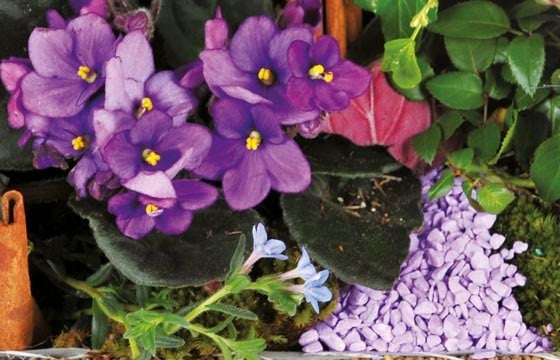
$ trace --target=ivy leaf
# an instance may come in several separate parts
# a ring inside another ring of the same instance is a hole
[[[437,124],[433,124],[432,126],[423,132],[414,136],[413,141],[413,145],[415,150],[422,159],[429,164],[432,163],[437,153],[438,146],[442,138],[442,130]]]
[[[531,98],[537,89],[543,73],[545,60],[545,50],[544,39],[542,35],[536,33],[526,37],[519,36],[514,38],[510,43],[507,52],[509,66],[516,81]]]
[[[484,161],[490,160],[496,153],[500,145],[501,136],[500,131],[496,123],[491,122],[480,128],[472,130],[469,134],[467,140],[468,146],[473,149],[477,157]]]
[[[555,135],[542,143],[536,150],[533,162],[530,169],[530,175],[535,184],[540,196],[545,200],[551,202],[560,199],[560,135]]]
[[[494,214],[499,214],[515,199],[515,195],[502,184],[496,183],[491,183],[486,185],[485,185],[477,191],[477,200],[479,204],[483,207],[485,211]]]
[[[475,109],[480,107],[484,104],[482,82],[479,76],[475,74],[466,72],[449,72],[435,77],[427,82],[426,86],[432,95],[442,103],[454,109],[467,110]]]
[[[396,39],[403,38],[407,38],[411,36],[414,30],[410,25],[410,22],[414,15],[420,11],[425,4],[425,1],[421,0],[378,0],[377,5],[376,14],[381,17],[382,28],[386,42]]]
[[[451,61],[455,67],[462,71],[478,73],[484,71],[492,64],[496,51],[496,39],[473,39],[455,38],[446,36],[444,39],[446,48]]]
[[[385,72],[392,72],[393,79],[398,86],[406,89],[410,89],[418,85],[422,79],[422,74],[416,59],[415,48],[415,41],[406,37],[405,39],[396,39],[385,43],[385,50],[382,65],[382,70]]]
[[[356,283],[378,289],[390,289],[408,252],[410,231],[422,225],[422,214],[419,207],[420,193],[420,183],[408,170],[392,174],[401,181],[389,182],[382,186],[381,191],[373,187],[371,179],[346,179],[335,177],[315,177],[313,186],[303,194],[291,195],[283,194],[281,200],[285,222],[295,240],[301,245],[306,247],[314,260],[330,270],[340,279],[349,283]],[[348,200],[351,204],[363,201],[367,206],[359,212],[360,207],[352,207],[340,202],[340,197]],[[373,210],[366,208],[373,204]],[[356,198],[360,194],[361,198]]]
[[[135,283],[148,286],[180,287],[204,284],[212,280],[223,279],[228,271],[230,259],[235,251],[241,232],[249,237],[252,226],[261,221],[254,211],[232,212],[222,200],[210,208],[196,213],[192,224],[185,234],[175,236],[167,235],[155,231],[140,240],[134,240],[122,235],[116,226],[114,219],[99,202],[84,200],[77,200],[72,198],[69,203],[73,210],[82,217],[88,220],[97,243],[114,267]]]
[[[495,38],[505,33],[509,30],[510,24],[507,13],[499,6],[492,2],[481,0],[473,0],[460,3],[440,12],[437,21],[429,25],[428,29],[441,35],[459,38],[480,39],[490,39]]]
[[[440,177],[433,186],[429,189],[428,194],[428,199],[431,201],[435,200],[448,194],[454,184],[455,179],[453,173],[450,169],[446,169],[441,173]]]

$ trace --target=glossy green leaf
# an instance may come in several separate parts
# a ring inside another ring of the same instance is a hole
[[[414,136],[412,141],[414,149],[418,154],[426,163],[431,164],[436,156],[439,144],[442,138],[442,130],[437,124],[433,124],[433,125],[423,132]]]
[[[542,142],[551,136],[551,124],[544,114],[533,111],[519,113],[517,125],[516,124],[517,130],[514,135],[515,156],[522,169],[528,170],[537,148]]]
[[[474,150],[470,148],[465,148],[452,152],[450,155],[450,161],[454,167],[461,169],[466,169],[472,164],[474,156]]]
[[[560,134],[560,95],[556,95],[556,96],[549,98],[536,110],[542,112],[546,116],[550,123],[552,128],[551,127],[552,135]]]
[[[432,95],[442,103],[454,109],[469,110],[481,107],[484,103],[482,81],[476,74],[465,72],[449,72],[435,77],[427,82],[426,86]]]
[[[357,146],[350,141],[338,135],[331,135],[326,138],[320,137],[311,140],[303,139],[299,139],[299,145],[310,163],[313,173],[318,174],[326,174],[352,178],[361,177],[368,177],[379,176],[399,169],[402,166],[394,160],[386,151],[382,146],[368,146],[370,147]]]
[[[405,39],[397,39],[385,43],[385,50],[382,62],[382,70],[385,72],[392,72],[392,78],[398,86],[406,89],[410,89],[418,85],[422,79],[422,74],[416,59],[415,48],[415,41],[411,39],[407,38]]]
[[[539,87],[531,97],[521,88],[517,88],[515,94],[515,99],[514,97],[516,108],[521,111],[526,110],[532,108],[540,103],[546,99],[551,92],[550,88],[543,87]]]
[[[176,67],[198,58],[198,53],[204,48],[204,25],[205,21],[215,16],[217,6],[219,5],[225,18],[230,26],[230,36],[245,18],[254,15],[273,15],[273,6],[271,0],[161,0],[159,14],[156,20],[157,38],[163,47],[167,64]]]
[[[444,39],[447,52],[454,66],[460,70],[468,72],[473,72],[477,73],[485,70],[492,64],[496,51],[496,39],[471,39],[448,37],[447,35]]]
[[[505,33],[509,30],[510,22],[507,14],[501,7],[491,1],[477,0],[463,2],[448,8],[442,11],[438,14],[438,20],[434,23],[429,25],[428,29],[441,35],[460,38],[481,39],[490,39],[495,38]]]
[[[496,68],[489,68],[485,73],[485,78],[484,91],[489,97],[497,100],[501,100],[507,97],[511,91],[511,85],[504,81]]]
[[[536,186],[540,196],[545,200],[551,202],[560,199],[560,135],[555,135],[542,143],[536,150],[533,162],[530,169],[530,175]]]
[[[491,159],[496,153],[500,145],[501,140],[501,136],[499,128],[495,123],[491,122],[480,128],[472,130],[469,134],[467,140],[468,146],[473,149],[477,157],[484,161]]]
[[[380,0],[353,0],[354,4],[365,10],[376,13],[379,1]]]
[[[502,36],[498,38],[497,37],[496,50],[496,54],[495,54],[493,63],[496,64],[503,64],[507,63],[507,49],[509,46],[509,40],[506,36]]]
[[[434,77],[435,73],[433,69],[427,62],[424,58],[417,58],[417,63],[420,69],[422,76],[421,83],[411,88],[405,88],[401,87],[393,80],[392,75],[389,79],[392,85],[400,94],[404,95],[407,99],[415,101],[421,101],[426,99],[426,93],[423,87],[422,82],[423,82]]]
[[[70,206],[82,217],[88,220],[97,243],[114,267],[135,283],[148,286],[180,287],[205,284],[209,281],[224,278],[228,270],[230,260],[237,246],[240,233],[249,236],[253,225],[261,221],[254,211],[233,212],[221,201],[208,209],[195,213],[193,223],[185,234],[174,236],[166,235],[155,231],[140,240],[134,240],[122,235],[116,226],[114,217],[108,213],[100,203],[91,201],[70,199]]]
[[[432,201],[442,197],[448,194],[454,184],[455,178],[452,171],[450,169],[446,169],[441,173],[440,177],[433,186],[429,189],[428,194],[428,200]]]
[[[500,183],[491,183],[485,185],[477,191],[477,200],[481,207],[482,206],[485,211],[494,214],[499,214],[515,199],[515,195],[502,184]]]
[[[542,35],[536,33],[527,37],[519,36],[514,38],[509,45],[507,53],[509,66],[516,81],[529,96],[533,96],[539,84],[543,73],[545,60],[545,50],[544,39]]]
[[[438,118],[437,122],[442,130],[442,136],[445,141],[455,134],[456,130],[464,123],[464,119],[458,111],[452,110],[445,113]]]
[[[306,247],[314,260],[330,270],[340,279],[349,283],[356,283],[379,289],[390,289],[399,272],[400,266],[408,254],[409,232],[422,224],[422,214],[419,207],[420,193],[420,183],[409,170],[391,174],[400,180],[387,182],[377,188],[370,178],[352,179],[329,177],[315,178],[313,186],[303,194],[282,195],[281,202],[284,213],[284,219],[294,239],[301,245]]]
[[[382,27],[386,42],[396,39],[403,38],[407,38],[411,36],[414,30],[410,25],[410,22],[414,15],[420,11],[425,4],[425,0],[378,0],[377,5],[376,14],[381,17]]]

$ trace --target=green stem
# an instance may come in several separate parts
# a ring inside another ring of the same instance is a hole
[[[75,279],[66,277],[63,280],[66,284],[77,290],[81,291],[85,293],[89,296],[95,299],[99,299],[99,298],[103,297],[103,294],[87,284],[86,282],[79,281]]]
[[[225,285],[223,287],[211,296],[204,301],[191,311],[184,316],[184,319],[188,322],[190,322],[207,310],[207,306],[217,302],[222,298],[228,295],[230,292],[229,286]]]

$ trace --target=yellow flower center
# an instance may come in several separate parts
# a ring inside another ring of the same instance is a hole
[[[157,206],[153,204],[147,204],[145,208],[145,211],[148,216],[154,217],[160,215],[163,211],[163,209],[161,209]]]
[[[318,64],[313,66],[308,70],[308,74],[310,78],[315,80],[317,79],[321,79],[328,83],[332,82],[334,78],[334,76],[333,72],[329,71],[326,72],[324,66],[320,64]]]
[[[246,148],[249,150],[257,150],[260,145],[262,141],[262,139],[260,133],[256,131],[251,131],[250,135],[246,138]]]
[[[257,75],[258,78],[264,85],[269,86],[273,84],[275,80],[275,76],[271,69],[266,68],[262,67],[259,71]]]
[[[142,156],[145,162],[149,164],[149,165],[156,166],[159,161],[161,160],[161,156],[156,152],[150,149],[146,149],[142,151]]]
[[[90,67],[83,65],[78,68],[77,75],[83,80],[90,84],[94,82],[97,78],[97,74],[93,71],[92,71]]]
[[[141,101],[140,105],[136,111],[136,118],[138,119],[147,112],[151,111],[154,108],[152,100],[148,97],[145,97],[141,99]]]
[[[79,151],[84,149],[88,147],[89,145],[89,138],[86,136],[78,136],[71,140],[73,148],[75,151]]]

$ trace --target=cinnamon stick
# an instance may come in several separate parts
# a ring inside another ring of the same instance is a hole
[[[2,198],[2,213],[3,221],[0,221],[0,285],[1,290],[0,299],[0,318],[2,322],[0,329],[0,350],[19,350],[27,348],[31,345],[33,335],[35,303],[32,297],[28,269],[28,247],[24,208],[22,195],[16,191],[7,191]]]
[[[345,8],[346,26],[347,38],[348,44],[351,44],[357,40],[362,30],[362,9],[355,5],[352,0],[345,0]]]
[[[324,4],[325,4],[326,32],[337,40],[339,44],[342,57],[346,57],[347,49],[346,17],[345,16],[345,0],[325,0]]]

